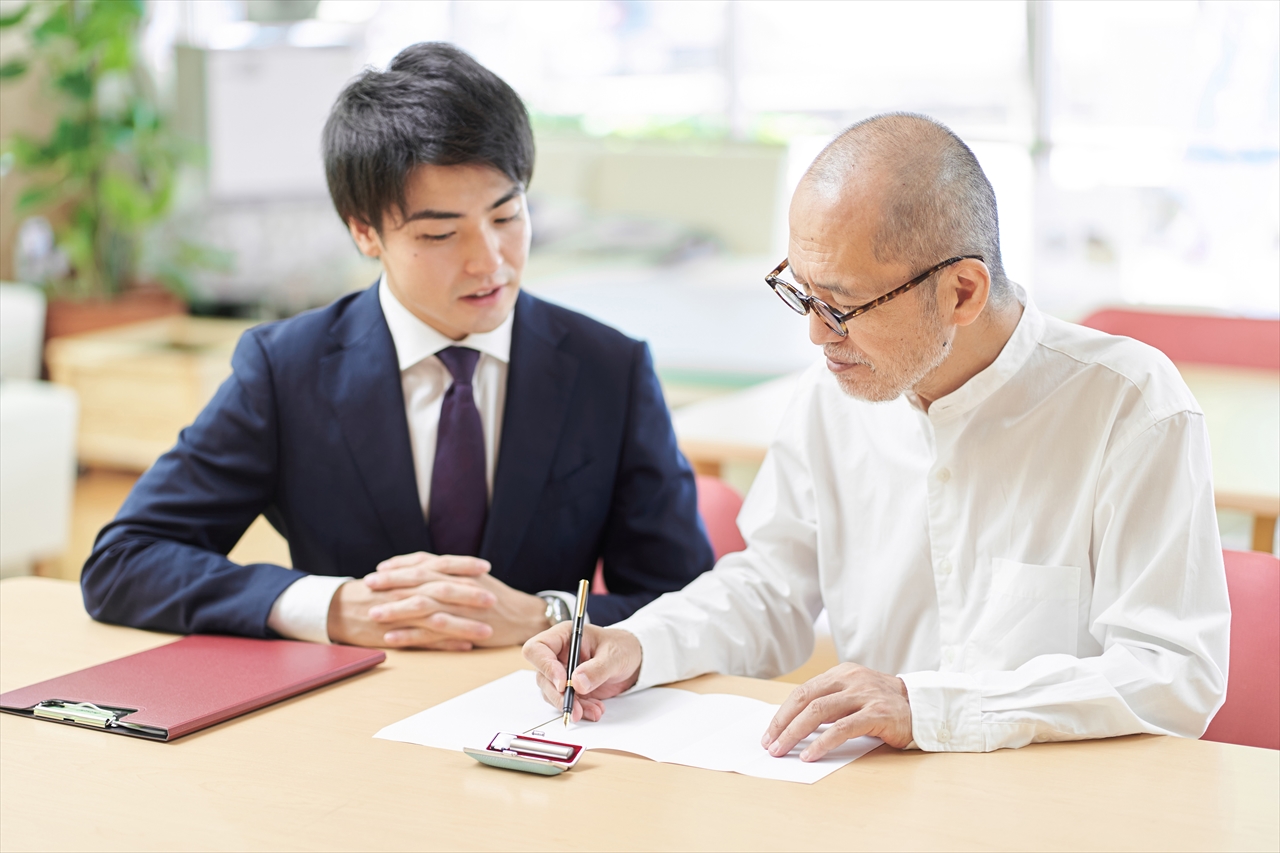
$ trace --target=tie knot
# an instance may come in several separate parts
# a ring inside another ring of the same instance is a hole
[[[437,356],[449,371],[455,383],[464,384],[470,384],[480,355],[479,351],[464,347],[449,347],[438,352]]]

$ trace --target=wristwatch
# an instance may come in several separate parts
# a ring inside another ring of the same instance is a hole
[[[559,596],[549,594],[539,596],[546,604],[545,616],[550,627],[562,622],[570,620],[572,615],[568,606]]]

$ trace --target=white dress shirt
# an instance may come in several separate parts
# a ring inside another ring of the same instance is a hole
[[[1042,316],[1028,300],[1016,330],[994,363],[925,411],[913,394],[882,405],[860,402],[844,394],[822,363],[808,370],[738,518],[748,550],[727,556],[683,591],[665,595],[616,626],[635,633],[644,649],[638,688],[714,671],[771,678],[801,665],[813,651],[813,620],[825,604],[840,659],[902,676],[909,692],[915,745],[925,750],[984,751],[1042,741],[1071,740],[1146,732],[1198,737],[1225,697],[1230,612],[1212,491],[1209,445],[1201,411],[1170,361],[1151,347]]]
[[[499,448],[509,362],[514,310],[497,329],[454,341],[417,318],[393,295],[384,278],[378,283],[380,304],[396,350],[406,411],[418,493],[424,517],[428,517],[431,482],[442,400],[453,379],[436,354],[449,346],[467,347],[481,352],[472,380],[473,394],[482,423],[486,458],[486,481],[490,497]],[[267,625],[284,637],[322,643],[328,643],[327,618],[333,594],[351,577],[307,575],[290,585],[274,602]]]

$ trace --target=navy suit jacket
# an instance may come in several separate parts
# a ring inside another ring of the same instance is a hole
[[[397,358],[375,286],[315,311],[252,329],[241,338],[233,357],[233,374],[169,452],[141,477],[114,520],[102,530],[82,573],[82,590],[88,612],[98,620],[173,632],[275,636],[266,625],[273,602],[302,573],[362,577],[391,555],[435,550],[419,501]],[[492,575],[520,591],[574,590],[602,558],[609,595],[591,597],[589,615],[597,625],[618,621],[666,591],[680,589],[714,562],[697,510],[694,477],[680,453],[646,345],[581,315],[522,293],[516,303],[503,425],[490,509],[479,555],[492,563]],[[260,513],[288,540],[294,570],[270,564],[237,565],[225,557]]]

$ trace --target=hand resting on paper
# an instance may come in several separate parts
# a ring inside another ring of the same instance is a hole
[[[489,562],[468,556],[439,556],[420,552],[391,558],[378,565],[377,570],[361,580],[344,584],[332,600],[327,628],[332,641],[355,645],[400,648],[418,648],[457,651],[521,643],[545,627],[545,605],[540,598],[515,590],[489,575]]]
[[[580,720],[599,721],[604,711],[603,700],[619,695],[637,683],[642,656],[640,641],[628,631],[588,625],[584,629],[578,665],[574,672],[575,698],[572,720],[576,722]],[[537,682],[544,698],[554,707],[561,708],[566,682],[566,670],[571,640],[572,622],[562,622],[530,639],[523,647],[524,657],[537,669]]]
[[[782,705],[762,737],[762,745],[774,756],[787,755],[794,746],[825,723],[831,726],[801,752],[801,760],[815,761],[848,740],[865,735],[877,736],[890,746],[904,749],[912,740],[912,717],[905,683],[899,678],[852,663],[842,663],[796,688]]]

